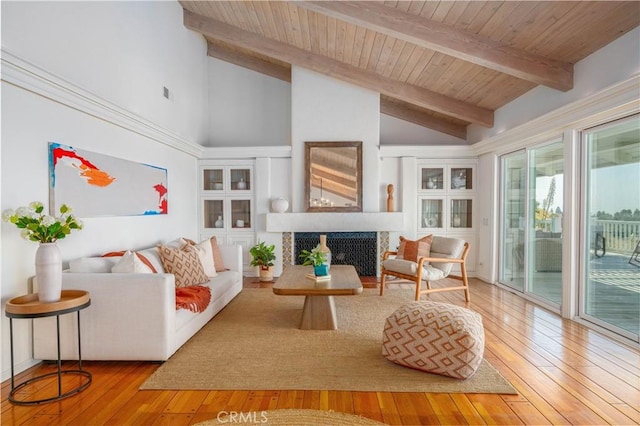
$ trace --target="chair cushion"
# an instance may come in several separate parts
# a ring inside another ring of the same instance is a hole
[[[418,264],[415,262],[397,258],[395,259],[387,259],[383,261],[383,266],[385,270],[402,274],[415,276],[417,273]],[[441,279],[445,277],[444,272],[440,269],[430,266],[423,266],[422,280],[433,281]]]
[[[431,246],[431,252],[430,257],[437,258],[453,259],[460,258],[464,248],[465,241],[458,238],[434,236]],[[453,263],[449,263],[431,262],[431,265],[443,271],[445,276],[449,275],[453,266]]]
[[[429,257],[433,235],[428,235],[416,241],[410,240],[400,235],[400,243],[398,251],[397,258],[417,262],[420,257]]]
[[[481,317],[478,313],[459,306],[438,302],[428,301],[424,302],[412,302],[402,306],[386,319],[383,334],[382,355],[389,360],[400,365],[432,373],[463,379],[470,377],[478,370],[483,358],[485,337]]]

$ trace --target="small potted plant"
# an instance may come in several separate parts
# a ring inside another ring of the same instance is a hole
[[[251,266],[258,266],[260,269],[260,281],[269,282],[273,280],[273,271],[274,261],[276,258],[274,251],[275,251],[275,245],[266,245],[265,242],[260,242],[249,249],[252,257]]]
[[[328,275],[328,270],[327,259],[326,255],[319,246],[311,250],[302,250],[302,251],[299,257],[303,260],[303,265],[312,265],[314,268],[314,274],[317,276],[324,276]]]

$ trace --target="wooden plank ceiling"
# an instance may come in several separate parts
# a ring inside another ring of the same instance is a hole
[[[291,81],[291,65],[300,66],[380,93],[382,113],[464,139],[470,122],[491,128],[495,110],[539,85],[566,92],[573,87],[573,64],[611,42],[640,24],[640,3],[636,1],[613,2],[503,1],[238,1],[179,1],[184,9],[184,26],[202,34],[208,40],[208,55],[286,81]]]

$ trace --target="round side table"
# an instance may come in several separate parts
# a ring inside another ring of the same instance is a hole
[[[62,290],[60,302],[44,303],[38,302],[38,294],[30,294],[14,298],[8,301],[5,306],[5,312],[10,322],[11,377],[11,390],[8,397],[9,402],[19,405],[32,405],[60,400],[80,392],[89,386],[92,380],[92,374],[82,369],[80,319],[80,311],[90,306],[91,302],[88,291],[76,290]],[[16,386],[14,380],[13,323],[13,319],[35,319],[56,316],[57,332],[57,371],[31,378],[21,383]],[[60,315],[67,314],[77,311],[78,339],[78,369],[62,370],[60,343]],[[58,395],[48,398],[33,400],[19,400],[15,398],[16,392],[35,382],[57,375],[58,383]],[[84,377],[76,387],[63,393],[62,388],[62,375],[74,375]]]

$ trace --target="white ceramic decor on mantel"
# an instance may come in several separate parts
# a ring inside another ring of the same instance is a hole
[[[280,197],[273,200],[272,199],[271,206],[273,211],[277,213],[285,213],[289,206],[289,204],[288,200],[282,197]]]

